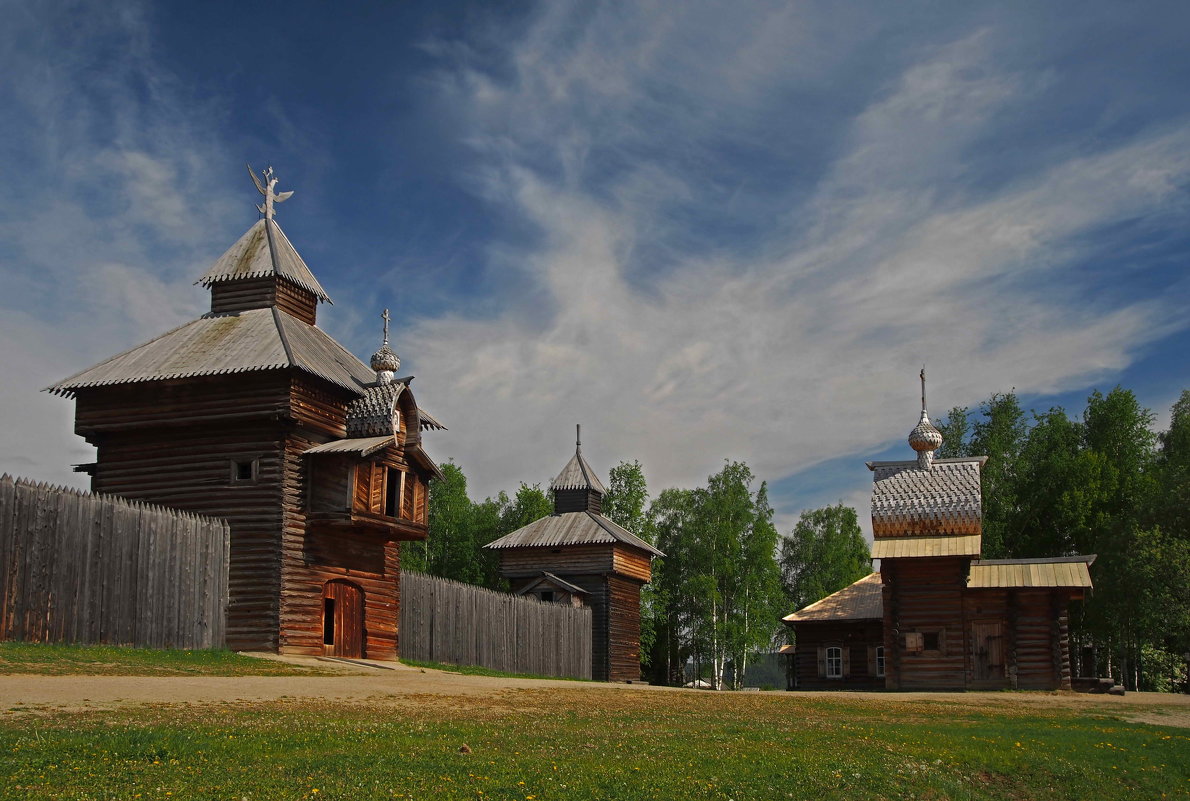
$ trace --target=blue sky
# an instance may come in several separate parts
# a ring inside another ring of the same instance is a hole
[[[79,485],[68,465],[94,457],[71,431],[73,406],[38,389],[202,313],[208,295],[191,284],[257,217],[244,162],[276,168],[282,190],[297,190],[277,218],[336,303],[320,310],[320,325],[365,359],[378,344],[380,309],[394,310],[394,342],[421,402],[451,429],[432,435],[431,453],[460,463],[478,496],[549,479],[569,456],[574,422],[584,423],[584,450],[603,474],[620,459],[640,459],[654,489],[699,483],[727,459],[743,459],[772,486],[783,530],[801,509],[843,500],[865,512],[870,479],[864,460],[908,455],[903,439],[917,419],[917,369],[927,363],[934,414],[1015,388],[1027,407],[1080,409],[1091,389],[1126,385],[1165,422],[1171,402],[1189,385],[1190,51],[1184,45],[1190,10],[1184,3],[769,3],[718,3],[5,3],[0,40],[0,371],[0,470]]]

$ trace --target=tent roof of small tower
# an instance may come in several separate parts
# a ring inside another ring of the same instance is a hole
[[[606,490],[593,470],[582,456],[581,451],[576,449],[576,453],[558,475],[551,483],[551,489],[555,491],[562,490],[573,490],[592,489],[602,494],[606,494]]]
[[[329,297],[274,219],[260,219],[200,277],[196,283],[206,287],[219,283],[235,280],[275,276],[283,278],[312,293],[322,301],[330,303]]]
[[[489,549],[500,549],[530,547],[555,547],[569,545],[610,544],[619,543],[633,547],[655,556],[665,556],[662,552],[634,534],[604,517],[587,511],[578,511],[546,516],[484,546]]]
[[[83,388],[160,380],[267,370],[294,367],[358,394],[375,381],[375,372],[324,332],[272,307],[226,314],[206,315],[68,378],[47,388],[56,394],[71,395]]]

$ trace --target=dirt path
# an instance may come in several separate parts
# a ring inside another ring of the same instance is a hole
[[[315,700],[351,703],[397,701],[402,697],[416,695],[494,697],[508,690],[527,688],[554,688],[570,692],[707,692],[701,690],[549,680],[469,676],[384,663],[393,669],[383,670],[288,657],[284,660],[325,669],[331,663],[343,671],[340,676],[147,677],[125,676],[62,676],[0,675],[0,711],[11,713],[36,709],[81,710],[151,703],[216,704],[243,701]],[[1190,696],[1135,692],[1122,697],[1065,693],[1020,693],[988,692],[948,693],[908,693],[800,692],[767,694],[777,699],[816,697],[853,700],[866,704],[919,702],[924,705],[941,704],[1024,711],[1041,707],[1075,709],[1092,714],[1119,716],[1130,720],[1190,729]]]

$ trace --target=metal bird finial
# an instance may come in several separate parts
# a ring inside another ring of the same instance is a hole
[[[257,189],[265,198],[265,203],[257,205],[258,210],[265,215],[266,221],[274,218],[274,204],[283,202],[288,199],[294,194],[294,190],[278,193],[274,190],[279,180],[275,176],[271,165],[261,172],[261,177],[265,178],[263,184],[249,164],[246,164],[247,168]]]

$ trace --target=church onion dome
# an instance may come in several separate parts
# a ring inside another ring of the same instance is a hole
[[[399,368],[400,364],[400,360],[397,354],[385,343],[372,355],[370,363],[372,369],[378,373],[384,372],[395,373]]]
[[[922,469],[930,469],[933,463],[933,451],[937,450],[943,443],[943,437],[941,433],[930,421],[926,406],[925,377],[924,365],[920,373],[922,406],[920,420],[910,433],[908,439],[909,444],[918,453],[918,466]]]
[[[943,436],[930,421],[927,413],[923,408],[921,419],[909,434],[908,441],[911,447],[918,452],[931,452],[938,449],[943,444]]]

